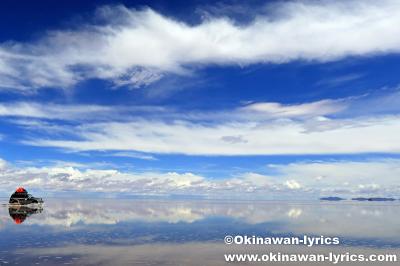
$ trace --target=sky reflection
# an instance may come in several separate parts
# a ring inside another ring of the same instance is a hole
[[[290,236],[314,235],[337,236],[341,238],[342,248],[368,248],[377,249],[400,248],[398,217],[400,207],[399,203],[379,203],[339,202],[335,203],[307,202],[241,202],[128,200],[103,199],[94,201],[90,200],[48,199],[42,210],[10,210],[6,205],[2,206],[0,214],[0,249],[2,253],[0,259],[7,260],[17,253],[22,257],[35,254],[41,257],[41,264],[56,258],[58,252],[64,263],[75,263],[80,258],[88,256],[103,248],[118,254],[124,250],[130,249],[129,254],[138,254],[137,249],[155,248],[174,253],[174,247],[179,250],[196,246],[204,248],[208,245],[216,245],[216,250],[224,250],[223,239],[225,235]],[[20,224],[15,222],[15,211],[20,215],[24,211],[28,214]],[[122,256],[126,261],[130,258]]]

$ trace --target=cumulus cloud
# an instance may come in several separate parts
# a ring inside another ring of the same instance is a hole
[[[0,170],[2,170],[6,168],[6,161],[0,158]]]
[[[137,10],[124,7],[103,7],[100,12],[103,23],[99,25],[83,25],[77,29],[52,31],[33,43],[3,43],[0,47],[0,87],[26,91],[43,87],[69,87],[84,79],[97,78],[111,80],[116,86],[127,85],[134,88],[145,86],[160,79],[168,73],[184,75],[191,71],[193,65],[200,66],[211,64],[225,65],[229,64],[242,65],[257,63],[282,63],[295,60],[318,61],[327,61],[340,59],[349,56],[361,56],[374,54],[397,53],[400,49],[400,29],[394,25],[400,24],[400,3],[394,0],[375,1],[295,1],[276,4],[266,14],[259,14],[252,22],[242,25],[224,16],[209,16],[198,24],[193,25],[165,16],[150,9]]]
[[[125,172],[112,168],[102,169],[90,168],[82,166],[69,166],[65,164],[50,165],[41,167],[17,166],[2,161],[0,176],[1,191],[6,194],[21,185],[31,189],[38,190],[48,193],[59,191],[93,192],[114,193],[118,195],[141,195],[145,196],[154,195],[160,196],[181,195],[199,196],[209,198],[261,198],[268,199],[275,198],[318,197],[318,195],[353,195],[394,196],[399,194],[400,186],[395,185],[400,173],[399,159],[388,159],[361,161],[336,161],[304,162],[276,165],[268,165],[267,169],[272,170],[273,174],[265,174],[253,172],[239,173],[234,176],[227,176],[223,178],[214,178],[188,172],[184,173],[172,172]],[[326,177],[323,179],[315,178],[322,175]]]
[[[59,163],[52,165],[40,167],[16,166],[11,164],[5,165],[0,172],[0,184],[3,192],[11,191],[17,187],[22,186],[46,192],[63,191],[116,193],[123,193],[127,195],[156,195],[160,196],[179,195],[193,195],[216,198],[223,197],[227,198],[234,197],[240,191],[243,197],[257,197],[257,192],[254,196],[252,193],[256,192],[280,190],[284,192],[285,186],[276,181],[272,182],[268,176],[257,174],[249,173],[233,177],[229,177],[222,179],[214,179],[188,172],[187,173],[167,172],[123,172],[113,169],[98,169],[68,166],[71,163],[63,165]]]
[[[286,186],[290,189],[297,189],[301,188],[301,185],[295,180],[287,180],[285,183]]]
[[[306,162],[293,163],[282,165],[271,165],[267,166],[278,172],[278,176],[294,178],[301,181],[304,186],[318,190],[323,194],[336,193],[344,193],[377,194],[382,195],[389,194],[396,195],[396,191],[400,188],[397,184],[398,177],[400,173],[399,159],[376,159],[378,160],[356,161],[328,161]]]

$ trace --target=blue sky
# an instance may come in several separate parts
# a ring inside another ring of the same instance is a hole
[[[90,186],[93,192],[151,195],[190,195],[251,198],[316,197],[324,194],[397,196],[400,189],[396,182],[400,173],[399,67],[400,36],[398,28],[400,5],[397,1],[385,0],[377,4],[372,1],[249,1],[193,2],[133,1],[72,1],[2,2],[0,18],[0,179],[3,194],[21,184],[34,190],[80,191]]]

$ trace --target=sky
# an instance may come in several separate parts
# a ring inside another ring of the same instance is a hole
[[[5,1],[0,4],[0,194],[7,195],[19,185],[37,193],[87,193],[109,197],[120,196],[146,196],[273,199],[300,198],[306,199],[329,195],[356,196],[399,196],[400,188],[397,181],[400,175],[400,76],[398,72],[400,59],[400,2],[395,0],[361,1],[166,1]]]

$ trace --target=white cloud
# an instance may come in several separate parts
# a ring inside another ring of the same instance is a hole
[[[328,194],[337,192],[338,193],[368,193],[373,195],[375,193],[381,194],[390,193],[395,194],[400,187],[397,185],[400,172],[399,159],[376,159],[378,160],[356,161],[330,161],[308,162],[293,163],[285,165],[268,165],[279,173],[276,175],[283,178],[290,177],[300,181],[305,187],[312,188]]]
[[[26,101],[20,101],[18,102],[14,102],[0,103],[0,117],[7,117],[30,118],[56,120],[69,120],[73,121],[88,120],[124,120],[138,114],[155,114],[159,115],[162,112],[167,111],[167,108],[158,106],[116,106],[98,105],[76,104],[65,104],[45,103],[41,103]],[[38,126],[37,121],[20,119],[15,122],[25,125],[33,125]]]
[[[127,151],[129,152],[116,152],[109,154],[110,156],[121,157],[133,158],[137,159],[148,160],[157,160],[157,158],[151,155],[141,153],[133,152]]]
[[[6,168],[7,165],[5,160],[4,160],[0,158],[0,171]]]
[[[25,138],[21,138],[21,142],[29,145],[61,148],[71,151],[107,151],[119,156],[140,157],[144,159],[154,159],[145,153],[203,155],[249,155],[366,153],[371,152],[400,153],[399,135],[400,129],[399,107],[395,103],[400,94],[396,91],[380,95],[371,95],[333,100],[329,99],[306,103],[286,104],[266,102],[252,103],[231,109],[203,112],[178,110],[154,106],[115,106],[44,104],[29,102],[17,102],[0,104],[0,116],[15,118],[6,120],[23,128]]]
[[[47,103],[28,101],[6,102],[0,103],[0,117],[8,117],[69,120],[77,121],[82,120],[129,120],[139,116],[151,117],[155,119],[167,118],[171,120],[212,121],[227,120],[236,121],[240,120],[247,121],[261,121],[273,119],[287,118],[300,119],[306,120],[312,118],[318,118],[320,121],[333,116],[340,117],[346,117],[365,116],[399,113],[400,109],[398,103],[400,100],[400,91],[398,87],[390,89],[386,88],[362,95],[337,99],[324,99],[312,102],[295,103],[287,104],[275,102],[253,102],[247,103],[232,109],[205,111],[200,112],[193,110],[184,112],[178,109],[167,107],[152,105],[133,106],[119,105],[100,105]],[[35,123],[31,120],[18,120],[22,123]]]
[[[301,210],[303,209],[297,208],[293,208],[289,210],[287,214],[287,216],[291,218],[295,218],[295,219],[301,216],[303,211]]]
[[[145,194],[158,194],[162,195],[175,192],[177,193],[188,188],[204,179],[202,177],[189,173],[178,174],[174,172],[162,173],[153,172],[143,173],[125,173],[114,170],[99,170],[93,169],[79,170],[78,168],[70,167],[27,167],[21,168],[9,166],[0,173],[0,182],[4,187],[13,188],[21,185],[49,191],[66,190],[70,190],[100,192],[120,192]]]
[[[252,103],[240,109],[245,112],[249,112],[257,114],[261,114],[267,117],[293,117],[291,118],[297,117],[322,116],[337,113],[347,108],[348,103],[343,100],[322,100],[318,101],[309,103],[288,105],[283,105],[279,103],[268,102]]]
[[[105,116],[114,110],[111,107],[95,105],[70,105],[46,104],[42,104],[31,102],[13,102],[11,103],[0,103],[0,116],[21,117],[39,118],[54,119],[82,119],[89,116],[93,117],[93,114]]]
[[[301,187],[301,185],[295,180],[287,180],[285,183],[286,186],[290,189],[300,189]]]
[[[217,179],[191,173],[163,172],[124,172],[110,168],[101,170],[90,168],[68,166],[72,163],[51,165],[40,167],[17,166],[3,162],[0,170],[0,185],[2,193],[8,193],[17,187],[24,186],[29,190],[39,190],[45,193],[57,191],[98,192],[109,193],[123,193],[127,195],[157,195],[161,196],[176,195],[188,195],[215,198],[261,198],[265,199],[278,198],[292,198],[301,197],[316,198],[320,195],[343,195],[396,196],[400,191],[400,186],[395,185],[400,174],[400,159],[379,159],[366,161],[338,161],[304,162],[276,165],[269,165],[268,168],[273,169],[273,174],[268,175],[252,172],[240,174]],[[315,179],[322,175],[326,177],[323,179]]]
[[[66,139],[45,139],[37,138],[24,141],[25,144],[39,146],[56,147],[76,151],[105,150],[138,151],[148,153],[161,153],[169,154],[173,153],[193,155],[256,155],[279,154],[324,154],[377,152],[396,153],[400,152],[399,134],[400,130],[400,118],[396,116],[384,116],[373,118],[336,119],[312,119],[304,121],[299,121],[288,119],[280,119],[262,122],[255,121],[231,122],[220,122],[212,124],[203,124],[179,120],[171,122],[152,120],[138,120],[125,122],[91,123],[75,126],[64,126],[78,140]],[[229,137],[240,136],[241,141],[225,141]]]
[[[324,78],[315,84],[315,85],[327,87],[336,87],[343,84],[360,79],[360,78],[364,77],[364,74],[358,73],[351,73],[353,74],[348,74],[339,76],[332,78],[324,79]]]
[[[251,103],[233,110],[214,111],[211,113],[201,113],[191,112],[181,113],[178,111],[164,107],[156,106],[111,106],[103,105],[65,104],[41,103],[25,101],[0,103],[0,117],[12,117],[31,118],[59,120],[84,120],[88,119],[95,120],[124,120],[131,119],[139,114],[154,115],[159,118],[165,116],[171,117],[175,119],[203,120],[206,119],[218,120],[228,116],[233,119],[249,119],[253,120],[264,119],[289,118],[308,118],[308,117],[329,115],[341,112],[346,109],[349,104],[349,99],[343,99],[341,100],[323,100],[314,102],[288,105],[272,102],[267,102]],[[25,120],[25,122],[32,122],[31,120]]]
[[[79,30],[63,30],[51,32],[34,43],[8,43],[0,45],[0,87],[27,90],[43,87],[68,87],[81,80],[94,77],[112,80],[117,86],[129,84],[133,87],[141,87],[158,80],[166,73],[184,74],[190,71],[190,65],[217,64],[221,65],[232,64],[245,65],[255,63],[281,63],[295,60],[320,61],[336,60],[348,56],[358,56],[400,52],[400,29],[395,26],[400,24],[400,3],[395,0],[376,1],[309,1],[283,2],[270,8],[270,12],[256,17],[253,22],[245,25],[239,25],[230,19],[222,17],[210,17],[195,26],[162,15],[150,9],[138,10],[121,7],[104,7],[101,12],[104,25],[83,25]]]
[[[53,166],[36,167],[16,166],[9,164],[3,167],[0,172],[0,178],[1,192],[8,193],[17,187],[24,186],[28,189],[40,190],[46,193],[56,191],[65,191],[117,193],[123,193],[129,195],[154,195],[165,196],[178,194],[185,195],[195,195],[207,197],[222,198],[238,197],[238,193],[243,197],[257,197],[257,194],[251,195],[255,190],[270,191],[275,190],[279,187],[284,190],[285,186],[276,182],[264,182],[263,179],[268,180],[267,176],[251,173],[241,176],[222,179],[218,179],[208,178],[188,172],[187,173],[167,172],[122,172],[111,168],[101,170],[97,169],[67,166],[72,163],[61,164],[58,162]]]
[[[140,68],[136,68],[123,75],[121,75],[118,79],[114,80],[114,83],[116,87],[122,86],[126,85],[132,88],[139,88],[147,86],[159,80],[163,77],[163,74],[159,72],[161,71]]]

